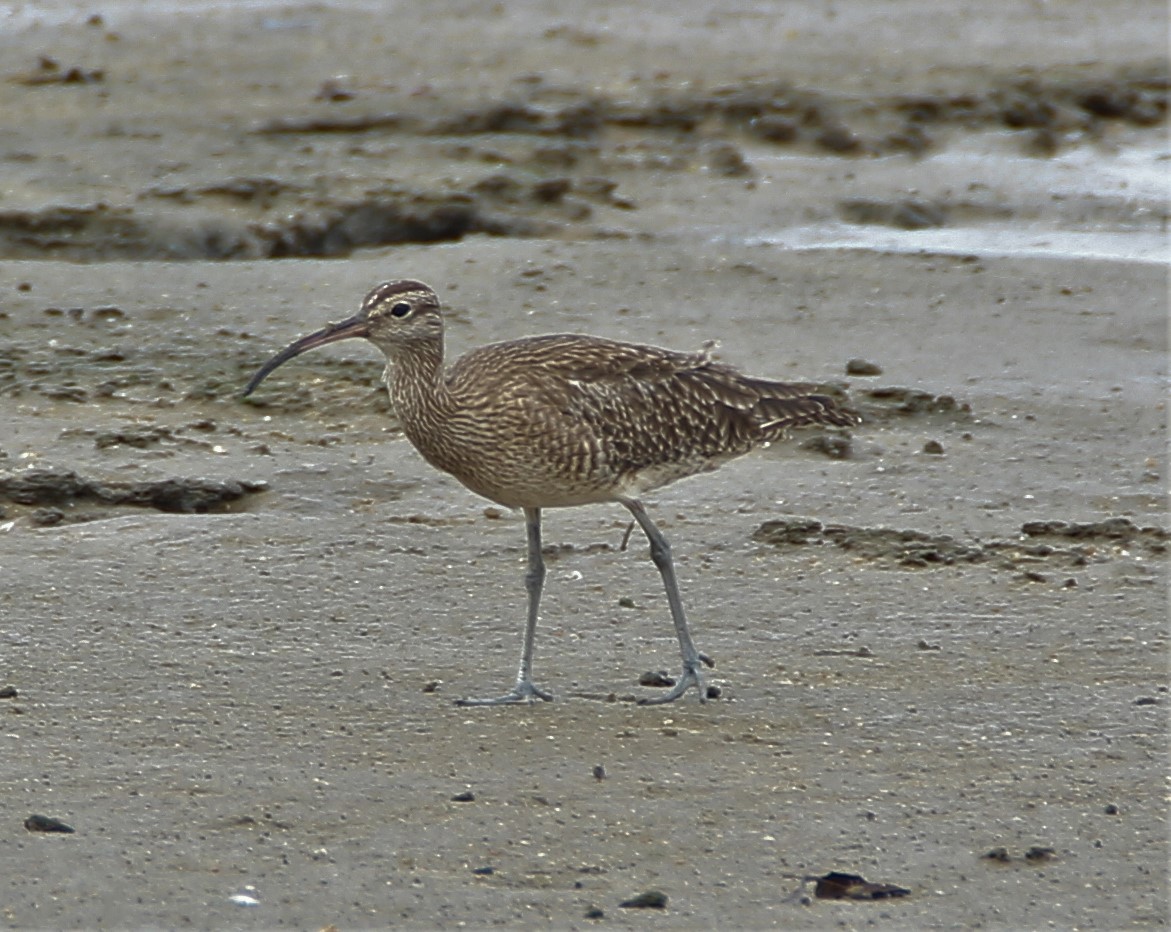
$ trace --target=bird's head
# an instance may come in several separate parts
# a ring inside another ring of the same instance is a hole
[[[360,337],[369,340],[391,359],[415,346],[442,347],[443,325],[438,298],[433,289],[421,282],[413,280],[397,280],[380,284],[368,293],[356,315],[298,339],[265,363],[252,378],[243,392],[244,397],[251,394],[270,373],[289,360],[311,349],[342,340]]]

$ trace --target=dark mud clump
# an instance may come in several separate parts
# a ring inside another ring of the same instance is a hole
[[[783,146],[805,143],[820,151],[841,155],[882,154],[898,151],[922,152],[935,145],[927,129],[951,125],[970,130],[984,128],[1086,130],[1101,121],[1120,121],[1142,126],[1157,124],[1166,118],[1168,80],[1163,70],[1134,70],[1109,79],[1021,79],[966,93],[894,95],[875,99],[854,98],[775,81],[751,81],[711,89],[653,90],[642,96],[612,97],[590,89],[576,97],[564,87],[546,96],[538,80],[530,93],[471,105],[433,100],[440,113],[403,109],[338,110],[318,104],[315,113],[273,118],[254,130],[263,135],[355,134],[388,133],[439,136],[502,134],[581,138],[596,137],[612,126],[680,136],[712,131],[713,125]],[[354,99],[349,96],[318,98],[332,103]]]
[[[972,415],[970,404],[958,400],[950,395],[934,395],[922,390],[892,386],[867,389],[859,393],[861,400],[857,405],[865,421],[886,420],[898,417],[907,417],[941,415],[953,421],[968,421]]]
[[[346,256],[358,248],[410,243],[454,241],[475,233],[508,236],[534,236],[555,230],[555,223],[498,211],[476,194],[459,192],[419,193],[342,200],[279,215],[268,221],[240,221],[228,213],[205,209],[196,217],[186,211],[148,210],[104,205],[73,207],[64,206],[0,211],[0,255],[9,258],[48,258],[84,260],[208,260]],[[160,196],[181,200],[221,196],[224,188],[215,185],[204,193],[171,188]],[[277,179],[268,179],[273,192],[283,186]]]
[[[1022,526],[1022,533],[1030,537],[1051,537],[1081,540],[1098,540],[1132,542],[1140,542],[1149,548],[1160,552],[1166,549],[1169,534],[1168,530],[1157,526],[1139,526],[1128,518],[1116,517],[1094,522],[1042,521],[1028,522]]]
[[[552,226],[524,217],[510,216],[487,209],[483,199],[474,194],[458,192],[448,195],[420,195],[406,198],[376,197],[332,205],[319,212],[307,212],[250,230],[252,247],[264,258],[317,257],[345,256],[359,248],[397,244],[454,241],[474,233],[508,236],[537,236],[552,230]]]
[[[924,567],[932,565],[948,565],[960,562],[981,562],[988,556],[980,545],[960,542],[947,535],[931,535],[920,531],[883,528],[860,528],[841,525],[825,525],[815,519],[789,518],[764,522],[752,536],[755,541],[779,547],[831,544],[866,560],[889,562],[901,567]]]
[[[67,515],[55,509],[71,508],[85,502],[108,506],[130,506],[148,508],[167,513],[200,514],[227,510],[227,506],[249,495],[265,491],[268,485],[257,481],[172,478],[155,481],[129,482],[104,482],[86,478],[67,470],[31,470],[26,472],[0,477],[0,501],[43,509],[39,524],[59,524]],[[74,514],[68,520],[93,520],[103,515]],[[50,510],[62,516],[53,521]]]
[[[1162,554],[1167,550],[1168,530],[1157,527],[1140,527],[1121,517],[1083,524],[1060,521],[1031,522],[1023,525],[1020,538],[964,541],[948,535],[931,534],[913,529],[869,528],[824,524],[816,519],[789,517],[764,522],[753,534],[753,540],[779,548],[831,545],[864,561],[895,568],[912,569],[988,562],[1005,569],[1025,570],[1027,578],[1037,581],[1046,580],[1035,568],[1046,566],[1070,568],[1111,559],[1117,545],[1142,546],[1150,554]],[[1059,537],[1066,546],[1057,546],[1036,538]]]

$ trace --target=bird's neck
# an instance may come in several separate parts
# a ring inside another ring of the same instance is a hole
[[[448,394],[443,368],[444,355],[442,342],[429,342],[397,347],[389,354],[385,378],[396,413],[409,434],[413,434],[415,425],[422,426],[442,417],[447,408]]]
[[[401,349],[390,357],[386,377],[392,403],[406,437],[424,458],[438,469],[458,475],[467,460],[467,451],[461,435],[459,412],[460,404],[449,386],[443,366],[443,349],[441,344],[417,347],[418,351],[405,352]]]

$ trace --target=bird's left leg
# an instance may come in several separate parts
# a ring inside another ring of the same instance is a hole
[[[711,658],[698,652],[691,638],[677,583],[669,544],[661,532],[648,515],[643,505],[635,499],[619,499],[632,514],[648,538],[652,558],[662,577],[682,655],[683,673],[673,688],[664,697],[639,699],[640,704],[661,704],[673,701],[693,686],[697,689],[701,703],[707,700],[706,688],[700,670],[701,662],[714,667]]]

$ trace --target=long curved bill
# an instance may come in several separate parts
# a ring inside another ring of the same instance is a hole
[[[311,349],[330,343],[357,337],[366,337],[370,331],[366,314],[359,314],[350,318],[328,326],[316,332],[301,338],[291,344],[263,365],[253,376],[242,393],[242,398],[250,395],[271,372],[291,359]]]

